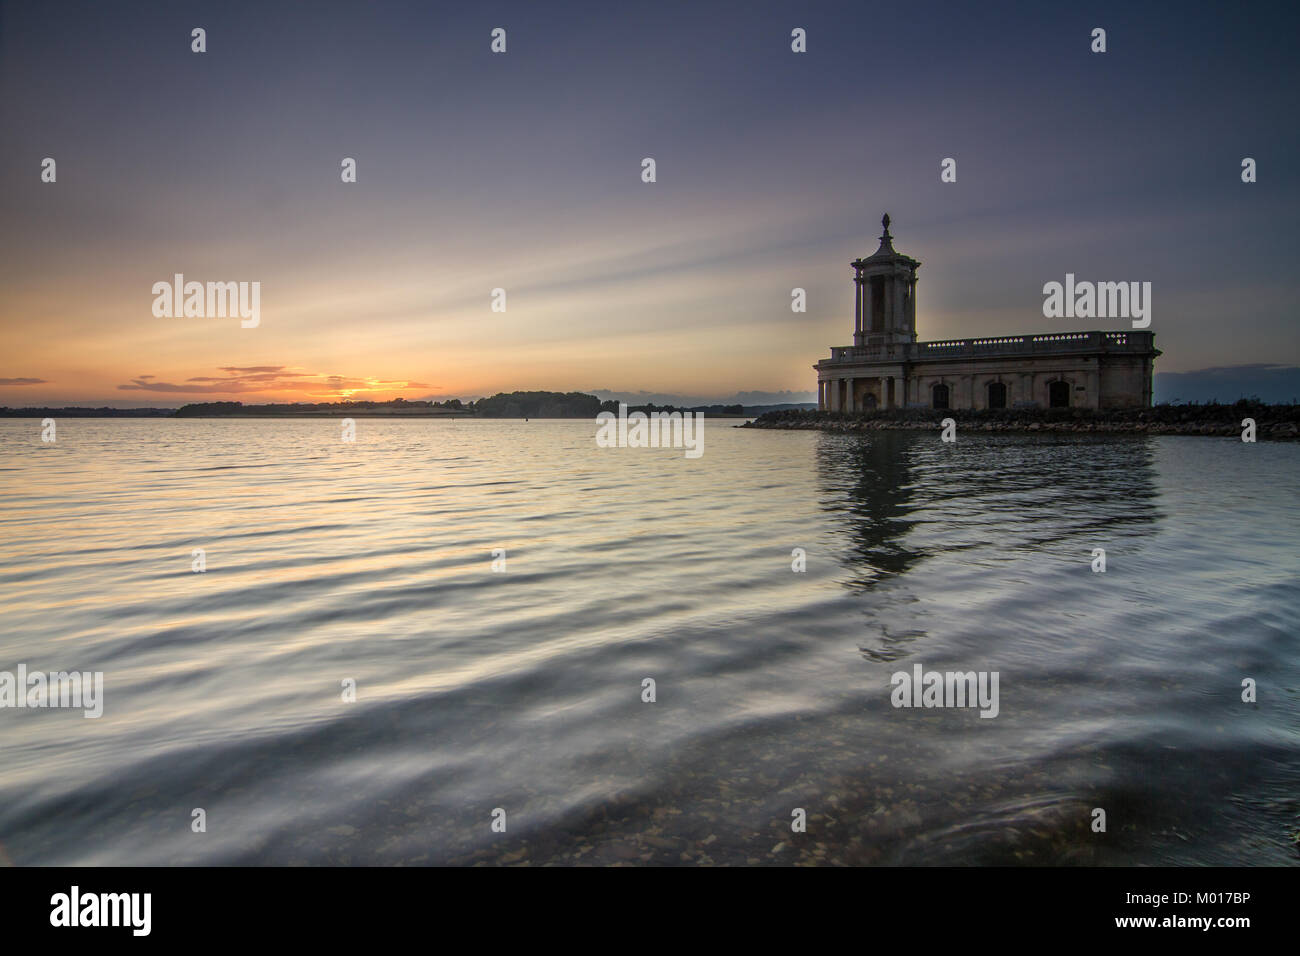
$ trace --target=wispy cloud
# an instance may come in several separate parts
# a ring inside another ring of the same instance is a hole
[[[226,376],[193,376],[180,383],[158,381],[154,375],[138,375],[128,384],[117,385],[118,390],[179,394],[260,394],[293,393],[312,398],[335,399],[436,387],[426,383],[403,380],[388,380],[311,372],[287,366],[226,366],[219,368]]]
[[[0,378],[0,386],[16,386],[40,384],[48,384],[45,379],[35,378]]]

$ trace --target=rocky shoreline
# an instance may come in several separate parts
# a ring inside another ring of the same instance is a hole
[[[851,414],[811,410],[786,410],[767,413],[740,427],[799,430],[809,429],[849,433],[882,430],[936,430],[947,417],[956,421],[958,431],[1185,435],[1243,438],[1243,419],[1254,419],[1257,440],[1300,440],[1300,404],[1274,405],[1244,401],[1231,404],[1189,405],[1158,405],[1153,407],[1103,410],[1024,408],[980,411],[962,410],[902,409]]]

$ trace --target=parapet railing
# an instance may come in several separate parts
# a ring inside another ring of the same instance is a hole
[[[830,362],[890,361],[913,361],[996,355],[1030,355],[1050,353],[1088,351],[1125,352],[1143,352],[1153,350],[1154,333],[1145,331],[1075,332],[978,338],[914,343],[901,345],[832,347]]]

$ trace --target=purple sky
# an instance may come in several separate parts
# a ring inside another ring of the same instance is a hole
[[[816,389],[812,363],[852,337],[851,259],[874,251],[882,212],[892,214],[897,249],[921,260],[917,326],[923,339],[1127,326],[1123,320],[1045,320],[1042,284],[1065,279],[1151,281],[1160,372],[1264,363],[1300,364],[1295,305],[1297,185],[1295,5],[1009,4],[487,4],[449,11],[429,3],[74,3],[0,4],[0,405],[84,403],[159,404],[480,395],[519,387],[712,396]],[[261,324],[244,330],[237,319],[154,317],[152,286],[180,271],[188,280],[261,282]],[[808,313],[791,313],[791,288],[807,289]],[[1258,160],[1258,183],[1241,182],[1242,157]],[[507,53],[490,53],[492,28],[507,29]],[[342,158],[357,159],[358,182],[340,182]],[[1107,29],[1107,53],[1090,52],[1092,28]],[[191,28],[207,30],[207,53],[191,53]],[[957,183],[939,181],[943,158],[957,159]],[[790,51],[793,28],[806,29],[808,53]],[[657,183],[641,182],[642,158],[657,160]],[[57,160],[57,182],[41,182],[43,158]],[[490,310],[492,289],[506,289],[506,312]]]

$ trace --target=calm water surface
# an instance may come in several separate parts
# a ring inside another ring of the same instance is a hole
[[[358,421],[356,444],[340,443],[337,421],[61,420],[56,444],[42,444],[37,420],[0,420],[0,669],[103,671],[106,703],[98,721],[68,709],[0,709],[0,859],[18,864],[323,863],[866,863],[1293,864],[1300,819],[1300,445],[1207,439],[963,435],[950,447],[931,434],[850,436],[742,430],[711,420],[702,459],[669,450],[596,448],[593,421]],[[927,669],[998,671],[1001,713],[891,707],[890,675],[919,663]],[[808,833],[791,834],[792,809],[807,810]],[[1240,701],[1244,677],[1258,682],[1258,704]],[[207,833],[191,833],[192,809],[206,810]],[[1095,807],[1107,811],[1107,833],[1089,829]],[[192,548],[206,550],[206,573],[191,572]],[[806,550],[807,572],[791,572],[793,548]],[[493,809],[506,810],[507,833],[491,832]],[[1107,550],[1107,573],[1091,572],[1096,547]],[[657,681],[657,702],[641,702],[645,677]],[[494,548],[506,549],[506,572],[491,571]],[[341,699],[346,679],[356,680],[356,703]]]

